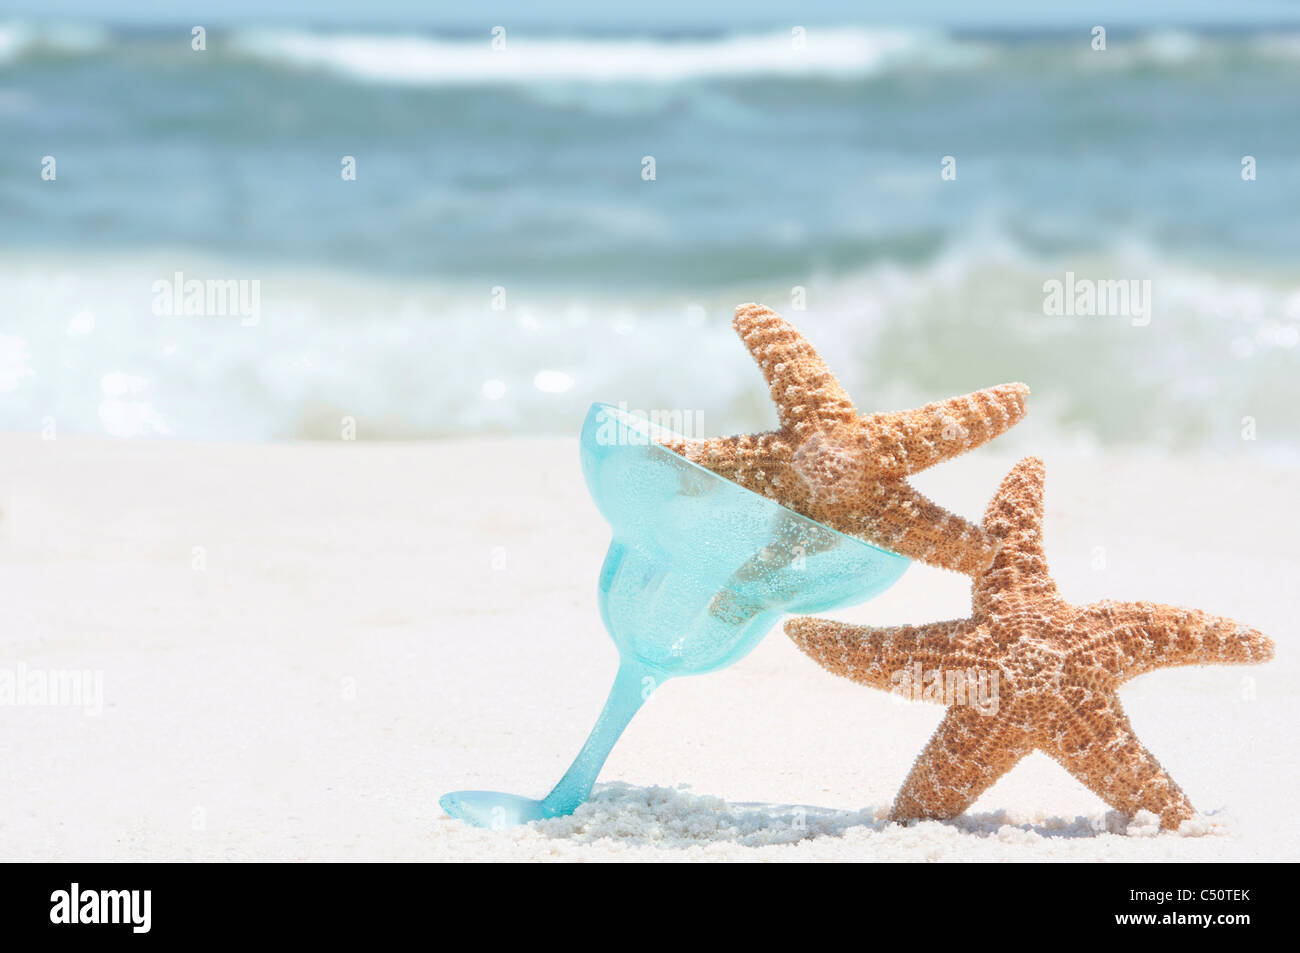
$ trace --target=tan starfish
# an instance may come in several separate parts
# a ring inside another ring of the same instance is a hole
[[[733,324],[767,379],[781,429],[766,433],[695,440],[668,440],[663,444],[701,466],[828,526],[929,564],[970,574],[987,567],[997,549],[995,543],[982,529],[932,503],[908,484],[904,478],[980,445],[1006,431],[1024,416],[1027,385],[1006,384],[938,402],[910,411],[861,415],[818,354],[789,322],[762,305],[748,304],[737,307]]]
[[[950,818],[963,812],[1004,773],[1035,748],[1049,754],[1110,805],[1131,815],[1144,808],[1158,815],[1164,828],[1173,829],[1194,814],[1188,799],[1153,756],[1139,742],[1115,692],[1120,684],[1145,672],[1179,665],[1260,663],[1273,658],[1273,644],[1267,637],[1230,619],[1197,611],[1144,602],[1102,602],[1078,608],[1061,601],[1046,564],[1042,535],[1044,467],[1039,459],[1025,458],[1010,471],[987,510],[983,526],[1002,543],[993,565],[974,580],[971,618],[916,626],[873,628],[809,618],[788,621],[786,631],[799,648],[830,671],[878,689],[916,689],[913,673],[925,672],[926,696],[943,694],[949,710],[904,783],[893,805],[893,819]],[[974,699],[976,678],[996,689],[991,703],[984,690]]]

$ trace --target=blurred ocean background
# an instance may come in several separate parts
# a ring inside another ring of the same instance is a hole
[[[1259,452],[1294,460],[1300,452],[1300,28],[1111,28],[1105,53],[1091,49],[1090,22],[1070,29],[812,26],[797,50],[789,24],[737,28],[509,29],[499,51],[487,29],[212,26],[199,53],[186,26],[44,24],[0,21],[0,429],[212,440],[337,439],[346,416],[363,439],[527,432],[574,433],[591,400],[701,412],[709,433],[751,429],[774,421],[761,378],[728,325],[736,303],[761,300],[802,326],[864,409],[894,409],[1005,381],[1026,380],[1038,429],[1074,443],[1215,451],[1242,445],[1242,418],[1257,421]],[[1124,316],[1045,316],[1044,281],[1076,277],[1151,281],[1151,324],[1138,328]],[[155,314],[153,284],[174,276],[260,282],[260,318]],[[942,157],[956,157],[956,180],[940,178]],[[356,157],[356,181],[340,176],[342,157]],[[56,158],[57,179],[42,180],[42,157]],[[1255,182],[1240,175],[1245,155],[1258,162]]]

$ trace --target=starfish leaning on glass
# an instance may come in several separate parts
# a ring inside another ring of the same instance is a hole
[[[1145,602],[1102,602],[1077,608],[1061,600],[1048,570],[1042,537],[1044,467],[1032,456],[1013,467],[987,509],[983,527],[1001,543],[993,565],[973,579],[971,618],[913,626],[876,628],[811,618],[790,619],[784,630],[800,649],[829,671],[876,688],[897,691],[914,670],[957,691],[935,692],[950,708],[915,764],[893,804],[894,821],[958,816],[1025,755],[1039,749],[1056,760],[1111,806],[1131,815],[1144,808],[1159,816],[1164,829],[1174,829],[1195,814],[1185,794],[1137,738],[1115,692],[1121,683],[1155,669],[1189,665],[1261,663],[1273,658],[1273,644],[1266,636],[1233,620],[1193,610]],[[996,689],[994,698],[972,703],[972,673],[982,673]]]
[[[972,449],[1003,433],[1025,416],[1026,384],[1005,384],[902,412],[861,415],[819,355],[793,326],[765,306],[748,304],[737,307],[733,324],[768,382],[781,427],[776,431],[696,440],[664,440],[664,445],[701,466],[825,525],[927,564],[969,574],[980,571],[992,561],[997,544],[984,530],[931,502],[906,482],[907,477]]]

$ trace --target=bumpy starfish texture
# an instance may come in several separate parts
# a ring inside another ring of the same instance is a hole
[[[733,325],[765,375],[781,428],[772,432],[697,440],[669,440],[663,444],[699,465],[835,529],[929,564],[970,574],[987,567],[997,549],[994,540],[980,528],[930,502],[907,483],[906,477],[978,446],[1006,431],[1024,416],[1027,385],[1006,384],[902,412],[861,415],[818,354],[790,324],[766,307],[748,303],[737,308]]]
[[[950,818],[963,812],[1004,773],[1035,748],[1049,754],[1110,805],[1131,815],[1144,808],[1160,816],[1162,828],[1175,829],[1194,814],[1188,799],[1151,753],[1140,744],[1115,692],[1120,684],[1153,669],[1196,664],[1250,664],[1272,659],[1273,643],[1260,633],[1225,617],[1145,602],[1119,603],[1106,601],[1078,608],[1061,601],[1046,564],[1042,534],[1044,468],[1038,458],[1025,458],[1009,473],[985,514],[984,527],[1002,542],[992,566],[973,580],[973,613],[968,619],[915,626],[872,628],[807,618],[788,621],[786,631],[799,648],[828,670],[872,687],[896,691],[912,672],[924,672],[931,686],[957,686],[945,699],[950,709],[910,772],[893,805],[893,819]],[[995,700],[962,698],[962,674],[970,687],[973,673],[984,673],[996,691]]]

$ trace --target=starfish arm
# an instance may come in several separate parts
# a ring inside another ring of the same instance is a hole
[[[1046,562],[1043,538],[1045,466],[1038,457],[1026,457],[1018,462],[1005,477],[986,510],[983,521],[984,528],[1001,540],[1002,563],[1017,562],[1013,557],[1033,557],[1039,570],[1046,570]]]
[[[735,473],[776,452],[771,439],[775,434],[741,434],[699,439],[672,437],[663,438],[658,441],[661,445],[693,462],[729,479],[734,479]]]
[[[1047,564],[1042,528],[1045,510],[1043,500],[1045,469],[1041,460],[1035,457],[1027,457],[1018,462],[1006,476],[986,510],[982,527],[998,544],[998,551],[987,570],[975,579],[972,588],[974,614],[981,618],[1000,613],[1008,604],[1028,598],[1039,600],[1055,600],[1059,596]]]
[[[1131,816],[1139,810],[1148,810],[1160,817],[1163,829],[1175,829],[1195,813],[1186,796],[1152,754],[1141,745],[1116,695],[1080,687],[1066,687],[1056,704],[1052,726],[1041,745],[1044,751],[1060,763],[1086,786],[1113,807]]]
[[[927,564],[971,575],[977,574],[989,565],[997,552],[997,541],[981,528],[935,504],[904,481],[893,481],[864,487],[864,495],[871,501],[870,505],[842,515],[835,506],[826,507],[823,520],[842,532],[864,538],[900,554]]]
[[[970,575],[977,574],[992,562],[998,542],[981,528],[938,506],[903,481],[875,482],[832,451],[821,455],[817,434],[800,451],[792,453],[787,435],[776,432],[695,440],[669,439],[661,442],[668,449],[722,477],[775,500],[813,520],[921,562]]]
[[[956,620],[917,626],[887,627],[867,627],[818,618],[803,617],[786,621],[785,632],[799,649],[828,671],[873,688],[922,696],[921,686],[915,684],[918,665],[922,681],[928,671],[962,671],[985,667],[974,643],[978,633],[968,620]]]
[[[780,431],[694,440],[676,438],[660,441],[663,446],[721,477],[774,500],[808,516],[809,487],[794,465],[788,440]]]
[[[737,307],[733,323],[734,328],[753,357],[769,385],[771,397],[776,407],[781,428],[790,431],[797,440],[806,439],[826,424],[835,425],[852,422],[858,417],[853,403],[817,352],[795,328],[779,315],[762,305],[746,304]]]
[[[722,457],[730,459],[734,457],[739,437],[735,436],[700,439],[674,437],[659,438],[657,442],[671,451],[690,460],[698,465],[705,466],[704,460]]]
[[[1118,603],[1106,601],[1080,608],[1075,625],[1084,631],[1096,633],[1070,650],[1073,658],[1079,665],[1110,670],[1121,682],[1156,669],[1189,665],[1262,663],[1272,659],[1274,652],[1273,642],[1261,633],[1226,617],[1216,616],[1197,610],[1145,602]]]
[[[866,465],[878,477],[898,479],[919,472],[977,447],[1007,431],[1026,415],[1025,399],[1030,389],[1022,383],[1008,383],[928,404],[916,410],[875,414],[862,418],[862,433],[867,448]]]
[[[1015,710],[986,714],[972,706],[955,706],[950,708],[911,770],[894,801],[890,819],[900,822],[918,819],[948,819],[961,814],[1004,774],[1033,749],[1029,734]]]
[[[659,441],[662,445],[698,465],[734,482],[745,483],[756,478],[760,474],[778,468],[789,468],[790,451],[787,443],[778,432],[755,434],[743,434],[702,439],[670,438]]]

